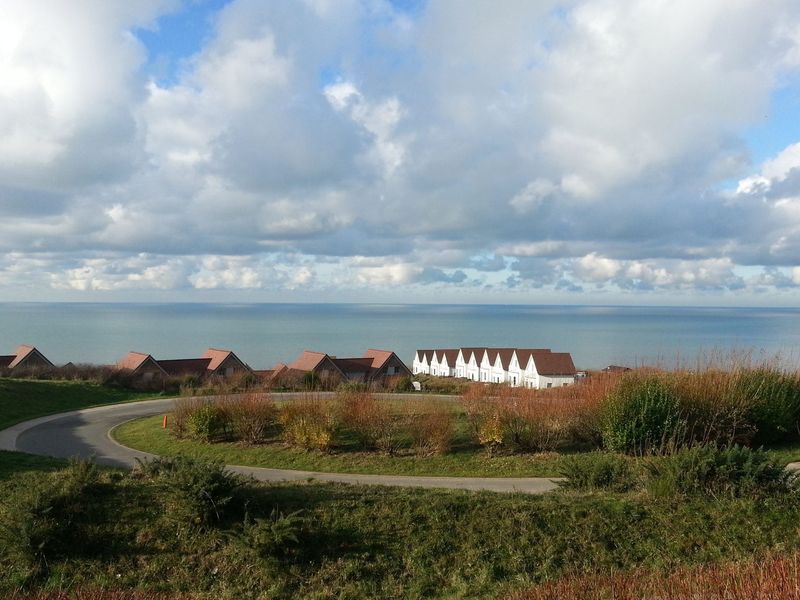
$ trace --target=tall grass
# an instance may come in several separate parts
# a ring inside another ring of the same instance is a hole
[[[623,572],[605,576],[587,576],[566,578],[538,586],[529,590],[506,596],[507,600],[699,600],[800,600],[800,554],[795,553],[787,556],[777,556],[759,560],[680,569],[668,574],[643,570]]]

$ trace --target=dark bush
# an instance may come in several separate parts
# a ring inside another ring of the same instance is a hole
[[[138,468],[133,476],[140,476],[162,485],[167,495],[167,517],[182,524],[202,528],[220,523],[232,509],[241,509],[242,502],[237,502],[236,490],[244,484],[243,478],[227,470],[221,461],[198,460],[182,456],[173,458],[158,458],[148,461],[138,461]]]
[[[746,403],[750,408],[750,418],[756,430],[754,444],[770,444],[784,442],[798,437],[798,424],[800,420],[800,379],[797,374],[784,373],[774,369],[761,368],[740,372],[736,380],[734,392],[744,397]]]
[[[710,445],[682,449],[670,456],[654,458],[646,463],[649,489],[656,495],[671,496],[678,494],[701,494],[739,496],[757,493],[775,493],[785,491],[789,488],[795,477],[781,465],[775,462],[763,451],[737,446],[722,448]]]
[[[300,511],[296,511],[286,515],[274,508],[268,518],[258,518],[252,519],[246,515],[243,531],[243,540],[248,547],[254,549],[260,556],[270,556],[283,552],[288,546],[299,543],[298,533],[306,520],[300,516]]]
[[[560,485],[565,488],[585,491],[604,490],[619,492],[624,492],[633,488],[636,483],[636,478],[630,464],[630,459],[616,454],[600,452],[593,452],[584,454],[568,456],[563,459],[560,474],[567,479]]]

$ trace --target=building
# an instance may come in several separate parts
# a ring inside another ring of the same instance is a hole
[[[0,369],[12,371],[40,371],[55,368],[52,362],[45,357],[37,348],[29,345],[19,345],[13,355],[4,355],[0,356]]]
[[[514,387],[545,388],[574,384],[577,374],[570,353],[555,353],[548,349],[531,349],[470,347],[472,348],[421,350],[416,351],[414,362],[414,373],[427,373],[434,376],[462,378],[485,383],[506,383]]]
[[[326,353],[305,350],[295,361],[287,365],[289,370],[304,373],[313,373],[326,383],[336,379],[344,381],[371,382],[393,376],[411,376],[411,372],[393,351],[369,349],[360,357],[337,358]]]
[[[173,359],[155,359],[149,354],[137,352],[130,352],[117,363],[116,367],[121,370],[129,371],[133,375],[147,381],[157,378],[174,377],[178,378],[191,377],[199,379],[210,377],[229,377],[239,373],[252,373],[250,367],[241,361],[232,351],[210,348],[199,358]]]

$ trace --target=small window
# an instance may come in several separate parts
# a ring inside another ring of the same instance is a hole
[[[552,388],[553,384],[551,383],[547,383],[547,388]]]

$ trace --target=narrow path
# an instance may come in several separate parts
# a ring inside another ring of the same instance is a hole
[[[132,469],[138,459],[151,459],[154,455],[122,446],[110,437],[109,432],[116,426],[129,420],[172,411],[172,399],[160,399],[148,401],[98,407],[43,417],[18,424],[0,432],[0,449],[64,458],[75,457],[87,458],[94,457],[99,464]],[[540,494],[556,489],[558,479],[544,478],[478,478],[399,476],[327,473],[274,469],[229,465],[230,470],[251,476],[262,481],[317,481],[356,484],[432,488],[438,488]]]

